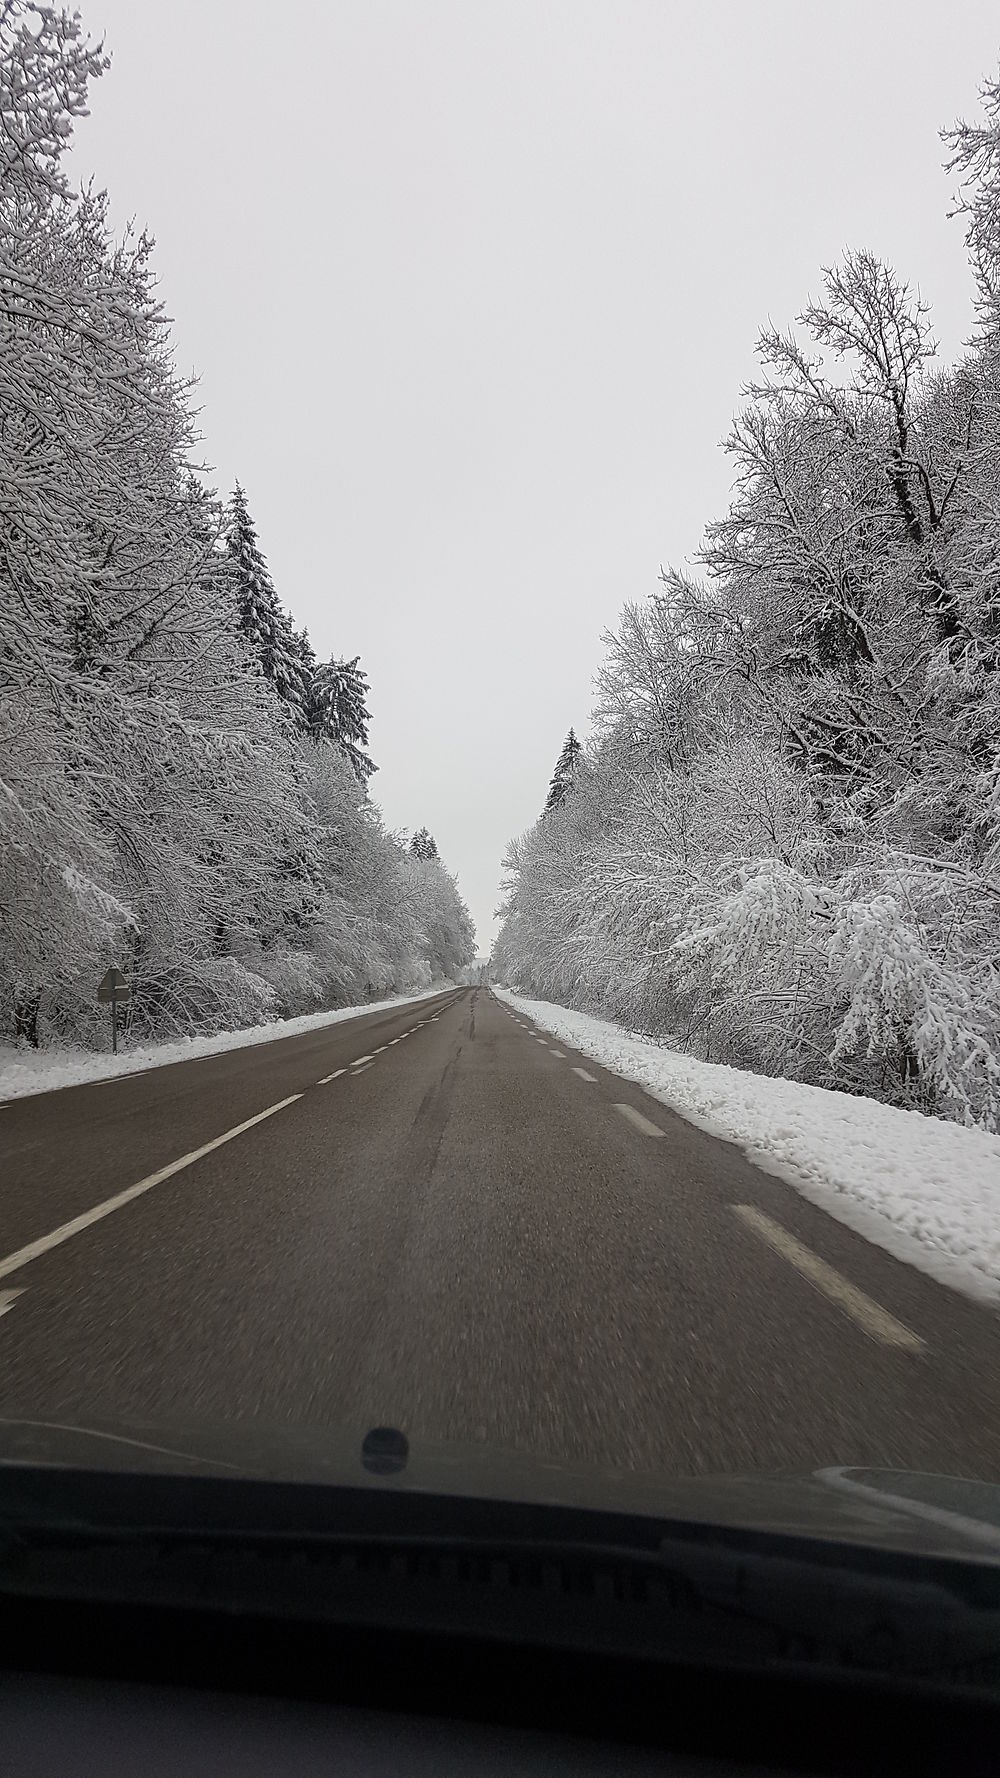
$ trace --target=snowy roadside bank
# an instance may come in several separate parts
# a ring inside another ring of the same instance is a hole
[[[636,1081],[650,1094],[700,1128],[739,1145],[754,1164],[790,1183],[805,1197],[878,1246],[946,1284],[980,1300],[1000,1304],[1000,1137],[849,1095],[701,1061],[630,1034],[608,1021],[495,988],[496,995],[540,1026],[623,1077]]]
[[[84,1084],[301,1034],[364,1014],[419,1001],[445,991],[455,985],[447,981],[412,995],[405,995],[345,1008],[276,1021],[231,1032],[132,1049],[117,1056],[78,1049],[55,1049],[30,1052],[0,1044],[0,1102],[73,1085]]]

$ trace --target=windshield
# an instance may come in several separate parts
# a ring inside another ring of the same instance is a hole
[[[262,4],[82,2],[84,16],[3,0],[0,35],[0,1459],[391,1481],[490,1497],[620,1504],[676,1516],[877,1527],[890,1496],[917,1550],[974,1521],[980,1554],[995,1547],[1000,1459],[1000,76],[988,13],[938,23],[925,6],[865,18],[865,45],[796,7],[621,5],[326,5],[282,30]],[[881,71],[902,59],[905,106],[890,100]]]

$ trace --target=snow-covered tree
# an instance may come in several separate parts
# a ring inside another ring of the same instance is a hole
[[[980,95],[985,116],[981,123],[969,124],[962,120],[940,134],[951,150],[948,169],[960,173],[958,210],[966,219],[966,239],[972,268],[978,287],[981,320],[989,337],[1000,327],[1000,78],[990,78],[983,82]]]
[[[421,859],[410,854],[407,873],[420,940],[421,951],[427,960],[431,979],[458,980],[475,955],[475,929],[458,890],[456,880],[436,858]]]
[[[562,748],[550,784],[545,806],[546,813],[559,807],[574,785],[578,771],[581,752],[581,744],[571,727]]]
[[[634,1028],[667,1034],[706,1057],[863,1093],[997,1128],[1000,1118],[1000,700],[1000,327],[998,323],[1000,85],[988,85],[984,126],[958,126],[951,136],[984,322],[970,352],[951,370],[936,367],[926,308],[875,254],[851,253],[824,273],[823,292],[785,333],[769,327],[760,339],[762,372],[748,390],[728,441],[736,478],[729,512],[707,530],[703,579],[667,570],[655,599],[627,608],[606,642],[586,775],[509,849],[494,970],[528,991],[614,1015]]]
[[[8,0],[0,6],[0,853],[0,1036],[37,1044],[66,1039],[105,1042],[95,987],[111,961],[125,968],[133,987],[129,1018],[140,1036],[218,1028],[428,980],[439,957],[409,860],[359,788],[367,730],[363,675],[344,663],[329,702],[329,749],[303,746],[316,658],[279,607],[240,491],[224,513],[196,466],[191,387],[177,377],[144,233],[112,238],[104,194],[71,192],[60,161],[106,58],[69,14]],[[462,907],[452,884],[452,928],[461,929]]]
[[[367,706],[368,682],[357,657],[347,661],[331,659],[317,668],[312,680],[307,717],[308,732],[317,744],[324,741],[332,743],[346,755],[360,781],[365,781],[378,769],[366,752],[371,717]]]
[[[437,860],[439,856],[437,844],[425,825],[415,832],[411,839],[409,847],[411,854],[422,861]]]
[[[237,482],[229,503],[225,534],[226,553],[240,629],[261,672],[291,714],[297,727],[304,730],[310,719],[310,648],[307,638],[296,635],[288,615],[281,606],[248,509],[245,492]]]

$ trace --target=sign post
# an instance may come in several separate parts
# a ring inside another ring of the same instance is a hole
[[[117,1055],[118,1045],[118,1018],[117,1011],[118,1005],[128,1000],[131,995],[131,989],[123,974],[117,969],[113,967],[108,969],[98,988],[98,1002],[110,1003],[112,1011],[112,1037],[113,1053]]]

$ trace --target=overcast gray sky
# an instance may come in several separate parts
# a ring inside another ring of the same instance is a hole
[[[78,0],[89,29],[105,32],[114,60],[78,133],[75,166],[109,188],[119,222],[133,215],[155,234],[162,296],[174,322],[179,364],[200,374],[204,453],[221,490],[241,478],[281,597],[321,653],[360,654],[371,679],[376,796],[392,826],[429,826],[460,881],[488,951],[504,842],[536,818],[566,729],[586,730],[602,633],[626,601],[654,590],[659,564],[691,558],[707,522],[724,509],[730,476],[719,448],[764,320],[789,321],[845,245],[874,247],[931,300],[944,359],[955,357],[972,328],[971,285],[936,130],[976,108],[979,81],[997,65],[1000,17],[993,4],[690,0],[333,0],[274,8],[248,0]]]

